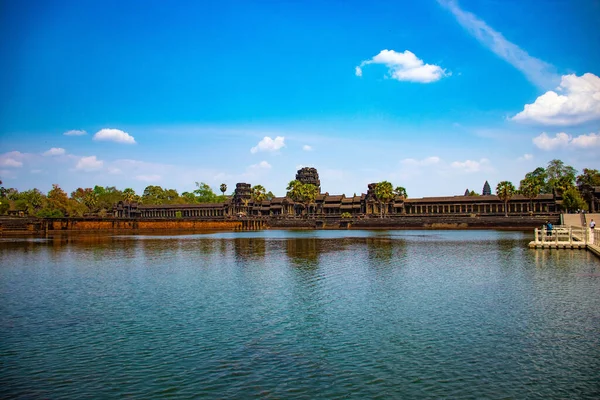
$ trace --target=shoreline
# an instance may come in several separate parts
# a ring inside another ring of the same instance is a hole
[[[271,218],[249,219],[120,219],[111,218],[97,219],[73,218],[45,219],[33,218],[8,218],[0,219],[0,236],[41,236],[65,233],[98,233],[102,232],[120,234],[131,233],[136,234],[176,232],[180,233],[227,232],[244,232],[264,230],[487,230],[527,231],[541,226],[548,220],[556,225],[560,224],[560,215],[516,216],[477,216],[471,215],[447,217],[422,215],[424,216],[397,216],[390,218],[362,218],[344,219],[340,218],[300,219],[275,219]]]

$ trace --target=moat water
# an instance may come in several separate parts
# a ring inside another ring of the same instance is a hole
[[[401,398],[600,398],[600,259],[583,250],[531,250],[527,246],[533,234],[524,232],[474,231],[266,231],[262,232],[158,236],[67,236],[50,239],[0,239],[0,398],[243,398]]]

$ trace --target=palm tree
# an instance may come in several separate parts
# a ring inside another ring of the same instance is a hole
[[[224,183],[223,182],[220,186],[220,190],[224,196],[224,192],[225,193],[227,189],[227,185]]]
[[[135,200],[136,196],[134,189],[130,188],[125,188],[122,193],[123,197],[123,200],[129,203],[133,202]]]
[[[303,202],[305,213],[308,214],[309,209],[310,205],[314,203],[318,192],[318,188],[312,184],[302,184],[300,191],[301,191],[302,202]]]
[[[519,190],[524,196],[530,200],[529,208],[529,212],[531,212],[533,207],[533,200],[538,196],[542,189],[538,183],[531,179],[526,178],[520,182]]]
[[[399,196],[405,198],[407,198],[407,192],[405,188],[400,186],[399,186],[394,189],[394,193]]]
[[[387,205],[394,197],[394,192],[393,187],[391,183],[387,181],[383,181],[376,184],[375,190],[375,195],[380,205],[380,213],[383,218],[384,210],[383,206],[384,202]],[[387,206],[386,209],[387,212]]]
[[[252,197],[255,203],[262,203],[262,201],[266,199],[266,189],[261,185],[255,185],[252,189]]]
[[[503,181],[497,184],[496,191],[497,195],[500,199],[504,201],[505,205],[504,209],[505,211],[505,216],[508,217],[508,202],[512,197],[515,193],[516,190],[513,184],[509,181]]]

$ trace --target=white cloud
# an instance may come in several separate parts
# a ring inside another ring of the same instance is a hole
[[[355,75],[362,76],[362,67],[371,64],[382,64],[388,67],[390,78],[400,81],[407,81],[423,83],[427,83],[434,82],[450,74],[440,67],[435,65],[426,64],[410,51],[399,52],[385,49],[371,59],[363,61],[360,65],[355,68]]]
[[[85,135],[88,133],[84,130],[71,130],[64,132],[63,135],[70,136],[80,136]]]
[[[489,160],[484,158],[478,161],[471,160],[459,161],[451,162],[450,166],[455,169],[467,173],[471,173],[480,171],[483,167],[489,164]]]
[[[64,155],[66,152],[64,148],[52,148],[42,154],[45,156],[55,156]]]
[[[12,158],[5,158],[1,160],[0,161],[0,165],[8,167],[22,167],[23,165],[23,163]]]
[[[571,143],[573,146],[583,148],[600,147],[600,134],[591,133],[587,135],[583,134],[573,139]]]
[[[134,137],[123,131],[118,129],[112,129],[106,128],[99,131],[94,135],[93,140],[100,141],[111,141],[119,143],[132,144],[136,144]]]
[[[533,143],[539,148],[543,150],[553,150],[559,148],[587,148],[600,147],[600,134],[593,133],[580,135],[574,138],[569,134],[562,132],[556,134],[553,138],[549,136],[544,132],[532,139]]]
[[[314,149],[309,145],[305,145],[301,148],[305,151],[311,151]]]
[[[120,169],[116,167],[109,167],[107,170],[109,174],[117,175],[122,173],[121,169]]]
[[[156,182],[161,180],[161,176],[157,174],[151,174],[149,175],[139,175],[135,176],[135,179],[144,182]]]
[[[89,156],[87,157],[81,157],[76,165],[75,169],[78,170],[88,171],[92,171],[100,169],[103,167],[103,162],[102,160],[98,160],[96,156]]]
[[[554,149],[558,147],[564,147],[568,145],[571,139],[570,135],[563,132],[556,134],[554,138],[550,137],[544,132],[532,140],[535,145],[539,148],[545,150],[550,150]]]
[[[579,77],[573,74],[563,76],[560,84],[556,90],[562,94],[550,90],[537,98],[534,103],[525,105],[523,110],[512,118],[514,121],[564,126],[577,124],[600,119],[600,78],[593,74],[587,73]]]
[[[261,161],[260,163],[256,164],[250,166],[249,169],[255,169],[253,170],[260,169],[270,169],[272,166],[266,161]]]
[[[553,67],[549,64],[543,61],[533,57],[513,43],[509,41],[500,33],[494,30],[483,21],[473,14],[465,11],[460,8],[454,0],[438,0],[438,2],[449,10],[454,16],[459,24],[464,28],[484,46],[509,63],[524,74],[526,78],[537,86],[543,88],[554,87],[560,78],[553,71]]]
[[[281,136],[278,136],[274,139],[266,135],[256,146],[251,148],[251,153],[255,153],[264,151],[269,152],[273,152],[278,150],[285,146],[284,142],[285,138]]]
[[[407,166],[428,166],[436,164],[437,164],[442,160],[438,157],[436,156],[432,156],[419,160],[409,158],[402,160],[401,163]]]
[[[22,161],[25,157],[25,154],[18,151],[11,151],[13,152],[8,152],[0,155],[0,166],[18,168],[24,166]]]
[[[528,153],[527,153],[522,156],[518,158],[518,161],[528,161],[533,159],[533,155]]]

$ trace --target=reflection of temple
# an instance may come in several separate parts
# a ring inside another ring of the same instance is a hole
[[[397,196],[387,203],[379,202],[375,194],[375,184],[368,184],[367,193],[359,196],[331,195],[327,193],[320,193],[306,211],[303,206],[286,197],[277,197],[257,203],[252,200],[251,185],[246,183],[238,183],[232,197],[223,203],[185,204],[165,205],[149,205],[119,202],[114,208],[114,216],[120,218],[149,218],[223,219],[251,217],[276,218],[293,218],[306,213],[310,218],[337,217],[347,213],[354,217],[391,217],[403,215],[428,216],[468,215],[513,215],[554,214],[560,212],[561,197],[551,194],[543,194],[531,199],[515,194],[508,202],[507,211],[503,201],[496,196],[490,194],[490,188],[487,180],[481,196],[460,196],[409,198]],[[315,168],[302,168],[296,176],[298,180],[321,187],[318,174]]]

